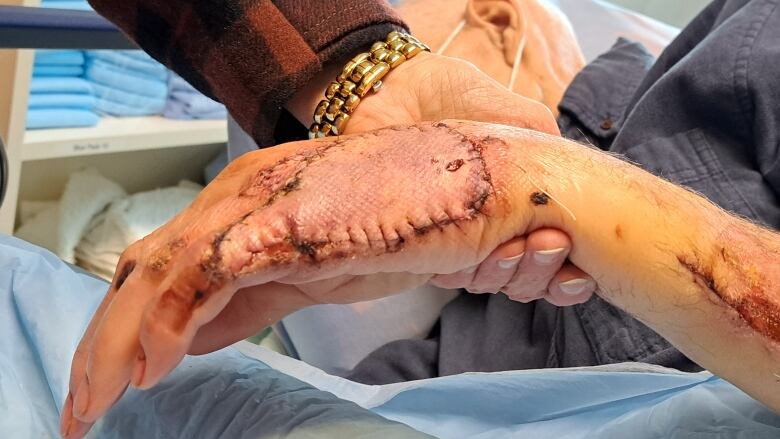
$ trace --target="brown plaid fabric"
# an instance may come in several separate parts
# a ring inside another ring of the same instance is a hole
[[[88,0],[95,10],[117,25],[150,55],[176,72],[205,94],[223,103],[241,126],[262,146],[274,144],[274,130],[284,104],[330,61],[356,53],[393,30],[403,27],[403,23],[391,7],[383,0],[144,0]]]

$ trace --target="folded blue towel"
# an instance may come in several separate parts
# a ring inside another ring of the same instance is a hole
[[[94,108],[96,103],[96,98],[90,94],[52,93],[34,93],[29,96],[28,108],[33,109],[54,109],[59,108],[82,109],[90,110]]]
[[[106,100],[129,106],[148,107],[154,107],[159,106],[160,102],[164,102],[166,98],[158,97],[149,97],[123,91],[116,88],[110,87],[95,83],[93,82],[94,96],[101,100]]]
[[[221,105],[209,111],[202,111],[195,113],[190,111],[186,102],[170,99],[166,103],[163,114],[166,118],[183,120],[196,119],[226,119],[227,113],[225,107]]]
[[[174,119],[225,119],[227,115],[227,111],[223,105],[207,97],[199,92],[187,82],[177,75],[173,74],[169,82],[169,87],[170,91],[167,104],[163,116]]]
[[[82,78],[68,77],[33,77],[31,81],[30,88],[30,93],[64,93],[87,94],[92,94],[93,90],[92,85],[86,80]]]
[[[88,110],[94,109],[97,101],[94,96],[86,94],[60,93],[32,93],[27,105],[30,108],[52,109],[57,108],[74,108]]]
[[[156,105],[143,107],[124,105],[124,104],[102,99],[98,99],[95,108],[98,113],[108,115],[119,117],[148,116],[146,115],[158,115],[162,113],[165,106],[165,100],[160,100]]]
[[[158,97],[154,98],[130,93],[114,88],[94,83],[93,86],[97,98],[96,107],[97,112],[114,116],[136,116],[161,114],[165,106],[166,102],[165,97]]]
[[[176,91],[171,93],[169,97],[175,100],[186,104],[188,112],[193,114],[204,113],[208,113],[225,109],[225,106],[213,100],[198,92],[188,93],[186,92]]]
[[[34,60],[35,64],[58,65],[68,65],[83,66],[85,59],[83,52],[76,50],[36,50]]]
[[[92,10],[91,6],[84,0],[44,0],[41,5],[42,7],[62,9],[85,10]]]
[[[96,125],[99,121],[99,116],[91,111],[83,109],[29,109],[27,113],[27,129],[55,128],[76,127],[87,127]]]
[[[167,94],[167,78],[163,79],[156,79],[149,76],[120,69],[100,60],[90,59],[87,63],[86,74],[86,78],[95,83],[119,89],[126,92],[154,98],[164,98]]]
[[[227,112],[224,106],[212,100],[201,94],[178,92],[174,92],[169,96],[164,113],[165,117],[176,119],[223,119],[227,117]]]
[[[175,91],[183,91],[187,92],[198,91],[194,87],[185,80],[176,74],[172,74],[169,80],[169,88],[172,92]]]
[[[81,77],[84,73],[84,69],[82,66],[70,65],[43,65],[35,64],[33,71],[33,76],[44,77],[49,77],[53,76],[60,77]]]
[[[148,75],[154,78],[164,80],[168,78],[168,72],[167,68],[141,51],[97,50],[87,52],[87,58],[91,60],[98,60],[110,64],[119,69],[131,71]]]

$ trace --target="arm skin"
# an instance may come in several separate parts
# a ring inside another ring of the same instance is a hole
[[[566,231],[573,240],[572,261],[598,281],[601,296],[649,325],[700,365],[725,378],[776,411],[780,411],[780,294],[780,236],[724,213],[708,201],[609,155],[557,137],[512,127],[471,122],[448,121],[385,129],[373,133],[292,143],[249,154],[232,163],[182,214],[124,253],[113,285],[94,317],[74,357],[69,398],[64,409],[63,426],[79,436],[120,397],[127,385],[150,388],[176,366],[186,352],[205,352],[230,344],[230,334],[222,345],[204,345],[201,336],[210,326],[249,312],[268,324],[313,303],[341,303],[371,299],[424,283],[436,274],[451,273],[479,263],[505,240],[546,226]]]
[[[704,198],[649,174],[606,154],[583,154],[582,147],[563,141],[533,143],[532,161],[536,170],[529,169],[541,186],[561,203],[552,202],[548,212],[536,215],[533,228],[543,224],[554,225],[571,234],[573,243],[570,260],[597,279],[600,296],[653,328],[695,362],[732,383],[776,411],[780,413],[780,235],[728,214]],[[573,216],[561,210],[563,204]]]

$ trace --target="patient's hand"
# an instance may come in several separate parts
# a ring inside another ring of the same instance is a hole
[[[435,275],[455,273],[481,263],[501,244],[545,226],[567,232],[572,242],[569,258],[599,281],[599,295],[652,327],[699,364],[723,376],[776,409],[780,409],[776,380],[780,334],[780,271],[776,264],[780,249],[780,236],[729,216],[705,200],[611,156],[556,137],[505,126],[455,121],[391,128],[360,135],[287,144],[246,155],[230,165],[183,213],[123,254],[112,287],[90,323],[73,359],[69,397],[63,410],[63,430],[77,438],[120,397],[128,385],[151,387],[177,365],[186,352],[206,352],[248,335],[246,322],[270,323],[302,307],[317,303],[342,303],[378,298],[427,282]]]
[[[496,155],[513,147],[497,139],[504,127],[476,124],[468,135],[444,124],[425,124],[417,126],[393,128],[366,134],[287,144],[245,155],[232,163],[182,214],[124,252],[110,290],[92,320],[74,356],[69,395],[63,414],[63,430],[77,438],[117,400],[128,386],[151,387],[167,374],[187,352],[201,353],[224,347],[303,307],[319,303],[345,303],[378,298],[428,282],[434,274],[454,273],[480,263],[501,243],[526,233],[532,207],[513,211],[506,202],[508,194],[500,182],[511,168],[496,168]]]

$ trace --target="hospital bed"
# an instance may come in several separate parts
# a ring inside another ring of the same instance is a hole
[[[486,438],[491,437],[621,438],[780,437],[780,418],[729,384],[706,372],[691,374],[638,364],[620,364],[605,367],[470,374],[382,386],[367,386],[341,379],[303,362],[244,342],[202,357],[188,357],[163,383],[148,391],[131,390],[94,428],[90,437],[113,438],[185,437],[192,438],[335,437],[391,438],[398,437]],[[107,287],[106,282],[74,270],[49,252],[10,237],[0,236],[0,438],[57,437],[59,410],[66,395],[70,361],[78,341]],[[9,10],[0,8],[0,29],[9,23],[26,32],[44,19],[21,9],[32,22],[8,16]],[[47,34],[59,40],[57,47],[83,47],[94,39],[69,39],[68,27],[59,22],[59,31]],[[111,33],[111,27],[99,18],[78,13],[96,31]],[[88,30],[77,26],[75,34]],[[35,43],[48,47],[45,39]],[[131,47],[125,40],[119,47]]]

